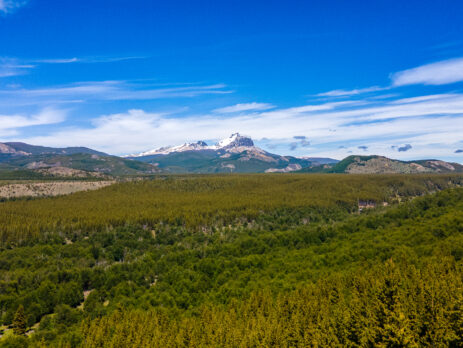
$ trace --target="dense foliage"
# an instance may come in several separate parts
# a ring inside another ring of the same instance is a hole
[[[365,346],[386,347],[433,346],[461,346],[463,342],[463,309],[462,282],[463,270],[451,262],[432,263],[419,270],[414,267],[398,266],[392,261],[387,261],[384,266],[345,277],[331,277],[275,297],[269,292],[254,292],[250,298],[243,301],[234,301],[224,308],[215,306],[203,306],[197,316],[170,317],[160,310],[115,312],[111,315],[96,319],[81,326],[85,347],[176,347],[180,346],[201,347],[303,347]]]
[[[210,173],[214,174],[221,173],[262,173],[271,168],[284,168],[291,164],[297,164],[303,167],[308,167],[312,165],[320,165],[307,159],[298,158],[290,156],[281,156],[268,153],[256,155],[253,151],[246,151],[234,153],[221,150],[204,150],[200,151],[193,151],[175,152],[167,154],[157,155],[151,155],[133,158],[134,160],[154,164],[167,173]]]
[[[324,175],[230,175],[226,176],[171,177],[147,181],[118,184],[101,190],[35,201],[16,201],[2,204],[0,211],[0,247],[14,244],[19,245],[52,235],[56,232],[71,234],[87,234],[93,231],[103,231],[118,226],[130,224],[141,224],[153,227],[160,224],[193,227],[203,227],[222,226],[234,223],[239,219],[253,220],[263,213],[286,209],[303,211],[301,214],[318,215],[321,210],[332,209],[346,211],[356,211],[358,200],[371,200],[379,203],[402,197],[418,195],[463,183],[462,176],[456,175],[416,175],[412,176],[396,175],[389,176],[367,175],[362,176]],[[292,213],[286,215],[291,219]]]
[[[33,170],[28,169],[37,165],[41,168],[53,167],[57,166],[92,172],[101,173],[117,176],[151,174],[160,172],[155,166],[145,163],[113,156],[84,153],[73,153],[69,154],[39,154],[27,156],[15,156],[8,158],[0,158],[0,178],[10,175],[12,173],[17,172],[18,176],[24,177],[28,174],[31,178],[35,175]]]
[[[0,203],[0,223],[5,237],[0,255],[0,312],[5,336],[0,342],[0,347],[47,346],[77,347],[256,346],[377,346],[462,345],[463,291],[463,189],[455,188],[411,200],[407,198],[461,184],[461,176],[372,176],[252,175],[248,176],[182,177],[120,184],[94,192],[79,193],[64,197]],[[16,318],[25,317],[27,327],[36,331],[29,337],[10,334]],[[358,214],[358,199],[392,204]]]

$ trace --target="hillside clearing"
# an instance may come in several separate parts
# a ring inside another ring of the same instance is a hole
[[[63,181],[61,182],[47,182],[25,183],[18,183],[2,185],[0,187],[0,197],[3,198],[36,197],[51,196],[65,195],[81,191],[95,190],[116,183],[112,181]]]

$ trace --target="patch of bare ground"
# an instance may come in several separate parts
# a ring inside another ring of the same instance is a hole
[[[95,172],[90,172],[71,168],[65,167],[58,166],[42,169],[35,170],[38,172],[45,175],[51,176],[62,177],[85,178],[107,178],[107,176],[101,173]]]
[[[6,198],[31,197],[53,196],[70,194],[75,192],[100,189],[116,182],[114,181],[56,181],[52,182],[19,183],[12,184],[8,184],[0,186],[0,198]]]

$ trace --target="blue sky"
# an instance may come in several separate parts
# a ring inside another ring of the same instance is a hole
[[[355,1],[239,1],[166,1],[118,0],[106,1],[0,0],[0,141],[20,141],[49,146],[86,146],[114,154],[127,154],[197,140],[212,142],[236,132],[252,136],[260,147],[276,153],[299,156],[325,156],[340,158],[353,154],[378,154],[401,159],[435,158],[463,162],[463,133],[463,3],[459,1]]]

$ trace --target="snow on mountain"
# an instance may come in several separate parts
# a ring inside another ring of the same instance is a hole
[[[202,141],[199,141],[194,143],[184,143],[183,145],[163,147],[156,149],[151,150],[137,154],[133,154],[128,156],[123,157],[140,157],[154,155],[164,155],[176,152],[193,151],[206,150],[212,148]]]
[[[229,137],[222,140],[216,144],[216,148],[221,149],[231,147],[252,147],[255,145],[254,144],[251,138],[247,136],[242,136],[238,133],[234,133]]]
[[[204,141],[200,141],[193,143],[186,143],[182,145],[163,147],[137,154],[133,154],[125,157],[140,157],[154,155],[166,155],[172,153],[179,152],[192,151],[213,150],[217,151],[222,150],[229,152],[241,152],[249,150],[264,152],[263,150],[255,147],[251,138],[247,136],[243,136],[238,133],[231,134],[231,136],[220,141],[214,145],[207,145]]]

